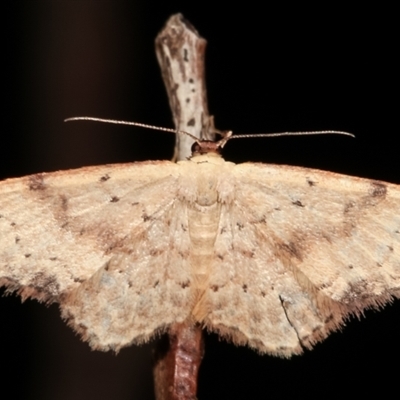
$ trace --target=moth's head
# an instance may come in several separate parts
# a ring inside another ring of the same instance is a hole
[[[192,157],[199,155],[214,153],[218,155],[221,155],[221,147],[218,142],[207,140],[200,140],[202,141],[197,141],[193,143],[192,148],[191,146]]]
[[[232,131],[217,131],[216,133],[221,136],[221,139],[217,141],[207,140],[196,140],[191,147],[192,157],[194,156],[208,154],[213,154],[221,156],[221,150],[232,136]]]

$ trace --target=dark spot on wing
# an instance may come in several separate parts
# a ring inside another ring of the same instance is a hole
[[[318,289],[321,290],[331,286],[333,284],[326,282],[321,284],[318,286]]]
[[[372,182],[369,190],[369,194],[373,197],[385,197],[387,193],[387,189],[386,185],[383,184],[378,182]]]
[[[37,290],[42,291],[48,294],[50,294],[54,296],[59,294],[59,285],[55,276],[46,276],[44,273],[40,272],[41,273],[36,274],[31,282],[31,285]]]
[[[188,281],[180,283],[181,288],[184,289],[190,286],[190,281]]]
[[[17,243],[21,240],[20,239],[17,235],[15,238],[15,243]]]
[[[247,292],[248,286],[245,284],[242,285],[242,289],[246,294]]]
[[[119,201],[120,200],[119,197],[115,196],[112,196],[110,202],[115,203]]]
[[[317,184],[315,182],[308,178],[307,177],[307,182],[310,187],[314,186]]]
[[[24,255],[26,257],[24,258],[28,258],[31,257],[31,253],[28,253]]]
[[[261,296],[264,297],[266,296],[266,293],[263,291],[261,291]]]
[[[368,287],[367,283],[363,280],[361,280],[357,283],[349,282],[348,287],[348,291],[347,289],[343,296],[343,300],[346,304],[356,301],[354,300],[359,300],[368,297]]]
[[[29,180],[28,183],[29,190],[38,191],[47,189],[44,183],[44,181],[43,174],[36,174],[28,177]]]
[[[350,269],[353,269],[354,268],[353,265],[348,265],[349,270]]]
[[[194,79],[193,78],[189,78],[189,83],[194,83]]]
[[[195,126],[195,121],[196,123],[195,118],[192,118],[188,121],[187,126]]]
[[[211,291],[212,289],[215,293],[216,292],[219,290],[219,286],[217,285],[212,285],[211,287]]]
[[[299,248],[294,242],[290,242],[286,243],[282,243],[278,245],[278,248],[282,251],[288,254],[291,258],[293,257],[301,261],[303,257]]]
[[[119,252],[122,252],[126,254],[131,254],[133,250],[130,248],[126,246],[126,238],[119,238],[115,239],[115,237],[112,231],[109,231],[109,232],[103,235],[99,236],[100,239],[104,246],[105,250],[104,249],[105,254],[109,254],[118,249]]]
[[[186,102],[187,104],[190,103],[191,99],[190,98],[186,98]]]
[[[150,251],[150,255],[153,257],[158,256],[163,253],[163,250],[159,249],[151,249]]]
[[[240,253],[244,256],[248,258],[250,258],[254,257],[254,251],[250,250],[239,249]]]
[[[101,182],[105,182],[109,180],[110,178],[111,177],[107,174],[106,174],[102,176],[99,181]]]
[[[325,324],[331,322],[334,318],[333,314],[330,314],[325,320],[324,322]]]
[[[300,207],[305,207],[300,200],[295,200],[297,201],[293,201],[292,204]]]
[[[239,222],[236,223],[236,224],[239,230],[242,230],[244,228],[244,224],[243,224]]]
[[[187,62],[189,61],[188,52],[188,51],[185,47],[183,50],[183,59],[186,63]]]
[[[158,280],[153,284],[153,288],[156,288],[159,284],[159,280]]]
[[[221,260],[225,259],[224,258],[224,256],[220,254],[217,254],[217,257]]]
[[[356,204],[354,201],[350,201],[346,203],[344,207],[344,212],[343,210],[344,214],[350,213],[353,208],[354,208]]]
[[[253,223],[256,224],[265,224],[266,222],[266,217],[267,216],[263,215],[262,216],[253,221],[251,221],[252,225]]]
[[[387,246],[389,250],[389,251],[393,252],[394,250],[395,249],[391,246],[389,245]]]
[[[143,221],[146,222],[149,220],[151,220],[151,216],[150,216],[145,213],[143,213],[142,216]]]
[[[14,227],[15,225],[16,227],[16,223],[15,222],[11,222],[11,224],[10,225]]]
[[[50,257],[49,259],[52,261],[56,261],[57,259],[57,257]]]
[[[68,200],[66,196],[64,195],[60,195],[61,205],[61,207],[63,211],[67,211],[68,207]]]

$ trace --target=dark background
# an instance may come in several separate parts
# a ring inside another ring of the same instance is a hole
[[[271,132],[326,129],[347,130],[357,135],[356,139],[332,136],[232,141],[226,147],[225,158],[232,161],[260,161],[305,166],[400,183],[399,152],[395,140],[399,130],[398,113],[398,67],[395,63],[395,36],[391,10],[375,7],[354,10],[330,6],[321,9],[287,6],[282,9],[254,6],[248,1],[237,7],[222,8],[216,1],[187,2],[173,1],[42,1],[13,2],[3,6],[3,26],[9,27],[3,34],[3,91],[0,178],[99,164],[171,158],[174,138],[165,133],[93,123],[64,123],[63,118],[83,115],[130,120],[172,127],[169,107],[154,52],[154,38],[172,13],[182,12],[208,41],[207,60],[207,80],[210,112],[216,117],[216,127],[240,133]],[[200,373],[199,399],[270,399],[296,397],[318,398],[327,393],[333,397],[344,392],[360,397],[377,390],[381,398],[391,395],[398,383],[389,376],[389,361],[400,358],[400,305],[398,301],[381,312],[366,312],[367,319],[350,322],[341,333],[336,333],[304,355],[288,360],[259,355],[249,349],[236,347],[209,334],[206,339],[206,353]],[[21,305],[19,297],[9,296],[0,299],[1,380],[4,388],[13,388],[13,399],[114,399],[152,399],[151,344],[123,349],[118,355],[91,351],[61,320],[56,304],[48,308],[31,300]]]

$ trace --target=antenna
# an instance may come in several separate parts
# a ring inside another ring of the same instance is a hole
[[[328,134],[343,135],[353,137],[356,135],[343,131],[330,130],[312,131],[287,132],[275,133],[243,134],[233,135],[232,131],[223,131],[215,130],[223,138],[216,143],[218,148],[223,148],[227,142],[231,139],[253,138],[268,137],[297,136],[322,135]],[[90,121],[108,123],[112,124],[134,126],[168,132],[186,135],[190,137],[196,142],[200,144],[201,140],[189,133],[185,131],[169,128],[162,127],[146,124],[119,120],[107,119],[84,116],[82,117],[74,117],[65,119],[64,122],[77,121]]]
[[[193,135],[187,132],[175,129],[162,127],[141,123],[126,121],[121,120],[105,119],[93,117],[84,116],[82,117],[73,117],[65,119],[64,122],[77,121],[90,121],[107,123],[112,124],[122,125],[135,126],[150,129],[180,134],[184,134],[190,137],[195,141],[199,141],[199,139]]]

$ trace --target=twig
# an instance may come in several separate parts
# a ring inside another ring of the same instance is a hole
[[[154,367],[154,377],[156,400],[195,400],[197,391],[197,382],[198,372],[203,355],[204,347],[201,328],[188,322],[184,324],[176,324],[172,325],[167,335],[162,338],[157,345]]]
[[[215,139],[212,133],[214,131],[213,120],[208,111],[206,94],[204,57],[205,53],[206,41],[201,38],[193,26],[179,14],[171,16],[165,26],[156,39],[156,52],[163,78],[166,87],[176,129],[188,132],[199,138]],[[192,139],[182,135],[177,135],[174,159],[181,160],[186,159],[191,156]]]
[[[199,138],[214,139],[214,132],[213,120],[208,111],[206,95],[204,65],[204,57],[206,41],[200,37],[192,25],[179,13],[170,18],[156,39],[156,52],[166,87],[176,129],[186,131]],[[175,324],[171,326],[167,336],[159,342],[156,351],[154,370],[155,391],[157,400],[196,400],[198,370],[203,356],[202,328],[188,320],[185,324]],[[177,135],[174,156],[174,160],[183,160],[190,157],[193,139],[185,135]]]

